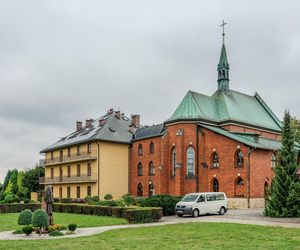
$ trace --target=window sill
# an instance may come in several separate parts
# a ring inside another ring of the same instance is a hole
[[[154,176],[156,174],[149,174],[149,176]]]
[[[138,177],[142,177],[144,175],[138,175]]]
[[[187,175],[186,174],[185,179],[196,179],[198,177],[195,175]]]
[[[235,168],[243,168],[245,166],[243,165],[239,166],[235,166]]]
[[[210,167],[210,169],[219,169],[221,167],[217,166],[219,167]]]

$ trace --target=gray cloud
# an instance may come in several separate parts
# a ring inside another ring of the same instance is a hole
[[[221,31],[219,25],[224,18],[228,23],[226,30],[226,43],[230,66],[231,88],[251,94],[257,90],[277,115],[281,117],[285,108],[289,108],[293,115],[300,117],[298,95],[300,88],[298,83],[298,68],[300,64],[300,5],[298,1],[274,2],[270,1],[129,1],[2,1],[0,5],[0,127],[0,181],[10,167],[23,168],[32,166],[40,157],[38,151],[75,129],[75,121],[99,116],[111,107],[118,108],[127,113],[140,113],[144,124],[150,124],[162,122],[170,116],[188,89],[208,94],[213,93],[216,89],[216,65],[219,57],[221,42]]]

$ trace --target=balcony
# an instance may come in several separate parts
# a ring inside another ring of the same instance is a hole
[[[93,183],[97,182],[97,175],[98,174],[94,173],[90,176],[85,175],[77,176],[69,176],[71,177],[65,176],[58,176],[53,178],[49,177],[40,177],[39,180],[39,184],[61,184],[80,183]]]
[[[91,160],[96,160],[97,158],[97,151],[91,151],[90,153],[84,152],[79,155],[64,156],[54,157],[53,159],[49,159],[45,160],[44,165],[45,166],[50,166],[63,164],[75,162]]]

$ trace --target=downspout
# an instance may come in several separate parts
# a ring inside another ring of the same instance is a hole
[[[198,135],[199,130],[198,127],[198,122],[196,125],[196,159],[195,157],[196,161],[195,160],[196,165],[195,163],[196,169],[196,192],[199,192],[199,159],[198,161],[199,153],[199,147],[198,142],[199,144]]]
[[[249,147],[249,150],[247,154],[247,207],[250,208],[250,156],[252,152],[256,149],[255,147],[251,149],[251,147]]]
[[[96,143],[97,147],[98,151],[97,149],[98,154],[97,158],[98,166],[98,178],[97,176],[98,181],[97,179],[98,186],[97,191],[98,189],[98,196],[100,199],[100,145],[97,141]]]

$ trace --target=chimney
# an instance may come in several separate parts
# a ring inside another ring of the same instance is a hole
[[[79,131],[82,127],[82,122],[78,121],[76,121],[76,131]]]
[[[86,126],[89,127],[92,125],[93,121],[93,119],[87,119],[86,122]]]
[[[119,120],[121,116],[121,112],[119,111],[115,111],[115,115]]]
[[[140,115],[132,115],[131,117],[132,121],[132,125],[136,127],[137,128],[141,127],[140,126]]]
[[[112,108],[108,110],[108,114],[112,114],[114,110],[113,108]]]
[[[99,120],[99,126],[104,126],[106,122],[106,119],[103,119],[103,118]]]

